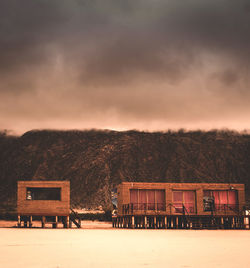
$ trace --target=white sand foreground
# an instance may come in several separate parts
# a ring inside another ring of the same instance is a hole
[[[77,267],[120,267],[200,267],[205,267],[250,268],[250,231],[246,230],[136,230],[114,229],[32,229],[0,228],[0,267],[9,268],[7,267],[32,268],[43,267],[48,268]]]

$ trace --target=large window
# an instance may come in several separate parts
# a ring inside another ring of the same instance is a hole
[[[233,190],[206,190],[203,192],[204,196],[203,197],[204,211],[210,211],[214,210],[218,211],[225,210],[233,210],[237,209],[237,202],[238,204],[237,197],[237,191]]]
[[[131,189],[130,192],[130,204],[132,204],[134,210],[165,210],[165,190],[160,190],[142,189]]]
[[[184,213],[188,212],[189,213],[193,213],[196,211],[195,200],[195,191],[185,191],[175,190],[177,191],[173,191],[173,203],[174,211],[177,213]]]
[[[26,195],[26,199],[29,200],[61,200],[61,188],[48,188],[35,187],[31,188],[27,188]]]

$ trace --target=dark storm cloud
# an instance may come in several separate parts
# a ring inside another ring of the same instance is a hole
[[[219,112],[222,120],[229,120],[232,115],[250,114],[246,104],[249,99],[250,19],[250,5],[248,0],[235,1],[231,0],[212,1],[198,0],[177,1],[171,0],[109,0],[105,1],[89,0],[22,0],[1,0],[0,8],[0,97],[5,100],[0,107],[0,111],[5,117],[15,121],[15,115],[18,120],[39,120],[71,118],[91,118],[98,128],[98,118],[104,114],[123,122],[142,120],[177,122],[199,122],[203,120],[217,121]]]
[[[56,50],[61,50],[70,57],[73,56],[71,64],[78,63],[78,55],[72,55],[71,51],[76,49],[80,55],[83,62],[87,61],[86,66],[87,70],[91,75],[112,76],[122,74],[136,71],[155,72],[163,71],[164,76],[166,69],[170,69],[169,65],[173,66],[173,72],[178,74],[180,64],[191,63],[189,56],[183,58],[182,63],[177,57],[176,64],[171,58],[171,54],[185,53],[189,55],[203,49],[219,52],[227,53],[236,60],[244,61],[248,60],[250,47],[250,14],[248,1],[187,1],[183,2],[175,1],[84,1],[26,1],[1,1],[0,8],[0,69],[4,71],[24,65],[32,66],[49,60],[53,51],[50,45]],[[87,57],[85,53],[85,42],[96,47],[96,53]],[[71,44],[69,40],[76,40],[79,42]]]

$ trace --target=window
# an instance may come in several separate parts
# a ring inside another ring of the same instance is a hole
[[[203,193],[203,199],[204,211],[210,211],[214,210],[218,211],[225,210],[233,210],[237,209],[237,191],[233,190],[205,190]],[[208,205],[208,203],[209,202],[212,204]]]
[[[173,203],[174,209],[176,213],[183,213],[187,212],[190,213],[194,213],[196,209],[195,204],[195,191],[181,191],[177,190],[179,191],[173,191]]]
[[[165,190],[160,190],[142,189],[131,189],[130,192],[130,204],[132,204],[134,210],[165,210]]]
[[[26,191],[26,199],[29,200],[61,200],[61,188],[45,188],[36,187],[32,188],[27,188]]]

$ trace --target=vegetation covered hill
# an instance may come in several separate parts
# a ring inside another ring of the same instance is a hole
[[[124,132],[106,131],[30,131],[19,137],[11,136],[2,131],[0,138],[0,203],[2,207],[15,207],[16,201],[16,181],[21,180],[71,180],[71,206],[94,207],[101,205],[107,210],[111,208],[111,190],[123,181],[172,182],[234,182],[245,183],[247,193],[246,197],[250,202],[250,135],[237,133],[230,131],[211,131],[207,132],[197,131],[190,132],[180,131],[176,132],[154,133],[131,131]]]

